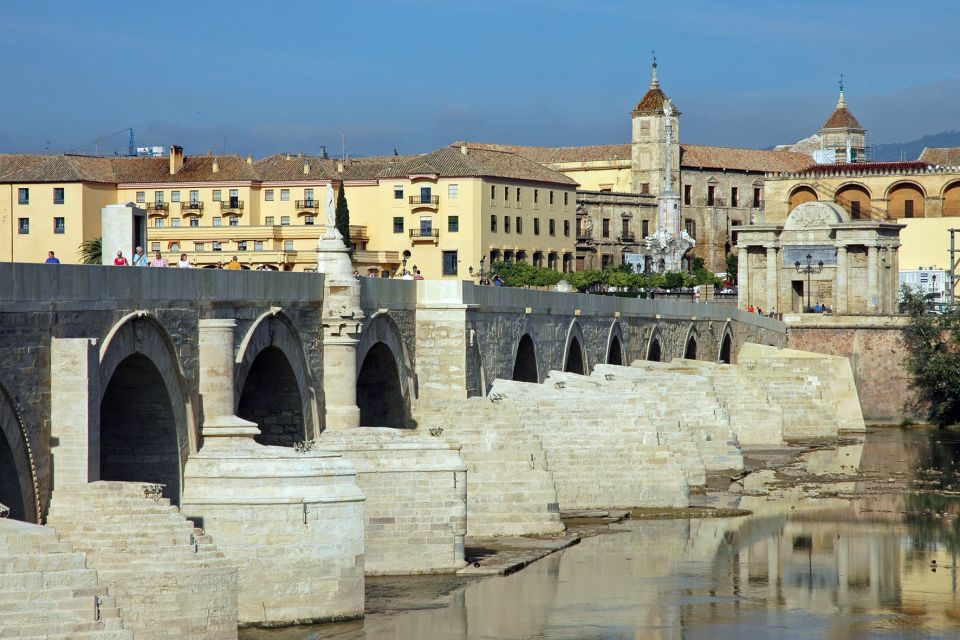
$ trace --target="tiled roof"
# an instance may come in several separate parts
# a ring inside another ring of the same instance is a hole
[[[336,161],[328,158],[315,157],[285,154],[276,154],[254,162],[254,168],[262,181],[298,181],[315,179],[324,180],[340,180],[336,170]],[[309,173],[304,173],[305,165],[309,165]]]
[[[804,169],[813,164],[812,158],[806,154],[787,151],[776,151],[681,144],[681,167],[711,168],[759,172],[774,172],[797,171]]]
[[[635,112],[658,114],[663,114],[664,103],[669,99],[660,88],[659,85],[650,88],[635,108]],[[675,115],[680,115],[675,104],[673,106]]]
[[[873,162],[851,163],[818,164],[809,166],[798,172],[807,176],[822,176],[852,172],[870,172],[887,173],[924,171],[929,168],[929,163],[918,161],[905,161],[903,162]]]
[[[862,129],[861,125],[846,106],[838,106],[835,110],[822,126],[822,129],[836,129],[840,128],[855,129]]]
[[[0,182],[93,182],[110,183],[114,182],[112,170],[109,163],[109,159],[86,156],[62,155],[6,154],[0,156]]]
[[[467,142],[471,148],[485,149],[495,151],[503,151],[519,155],[531,160],[542,164],[614,160],[631,160],[631,144],[599,145],[571,147],[546,147]]]
[[[466,143],[468,154],[461,153],[461,144],[455,144],[430,153],[414,156],[391,156],[350,160],[345,170],[345,179],[402,178],[418,174],[430,174],[442,177],[483,177],[513,179],[575,186],[577,182],[568,177],[524,156],[509,151],[491,148],[487,145]]]
[[[960,165],[960,147],[945,147],[943,148],[924,148],[918,159],[920,161],[934,165],[947,166],[955,166]]]

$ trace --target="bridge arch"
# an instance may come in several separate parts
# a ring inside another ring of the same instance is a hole
[[[536,345],[529,333],[524,333],[519,340],[515,352],[514,364],[513,368],[512,379],[516,381],[539,383],[540,379]]]
[[[395,321],[387,312],[377,312],[362,331],[357,350],[357,404],[360,410],[360,422],[362,426],[398,427],[403,428],[411,426],[411,396],[416,393],[410,356]]]
[[[626,364],[626,360],[622,328],[618,322],[614,321],[611,325],[608,336],[605,361],[607,364],[618,365],[622,365]]]
[[[663,361],[663,338],[658,326],[654,326],[648,340],[645,352],[645,360],[650,361],[659,362]]]
[[[582,330],[577,320],[573,320],[568,330],[564,348],[563,371],[583,375],[588,375],[590,370],[589,367]]]
[[[0,502],[10,509],[9,518],[36,523],[40,523],[41,511],[38,494],[38,482],[31,449],[27,440],[25,427],[12,399],[5,387],[0,383]]]
[[[732,353],[733,337],[730,322],[727,322],[724,326],[719,344],[717,359],[718,363],[732,364]]]
[[[316,435],[316,429],[319,424],[316,391],[299,334],[290,318],[279,309],[275,308],[259,317],[248,330],[241,342],[236,358],[235,382],[236,394],[236,415],[258,424],[261,432],[255,440],[264,445],[292,446],[296,442],[310,439]]]
[[[684,343],[684,349],[683,358],[694,360],[698,359],[699,351],[699,335],[695,325],[692,323],[688,329]]]
[[[100,349],[100,374],[99,433],[94,435],[99,441],[99,475],[102,480],[149,482],[166,485],[162,493],[174,503],[178,505],[182,486],[182,471],[189,454],[198,449],[198,437],[195,419],[185,381],[185,375],[172,340],[160,321],[148,312],[138,311],[123,317],[109,332]]]

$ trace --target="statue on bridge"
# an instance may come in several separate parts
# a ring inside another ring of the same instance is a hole
[[[353,282],[353,267],[349,249],[345,245],[342,234],[337,230],[336,224],[335,196],[333,186],[328,184],[324,207],[326,227],[323,235],[319,238],[317,250],[318,254],[317,271],[326,274],[328,282],[341,280]]]

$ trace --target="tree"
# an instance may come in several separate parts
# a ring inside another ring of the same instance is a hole
[[[83,264],[89,264],[98,265],[102,264],[102,238],[99,237],[82,242],[77,249]]]
[[[726,256],[725,263],[727,275],[727,279],[733,284],[737,283],[738,267],[738,258],[735,253],[731,253]]]
[[[350,223],[349,210],[345,194],[345,187],[341,183],[337,198],[335,224],[337,229],[343,237],[343,242],[348,249],[352,249],[353,246],[350,234]]]
[[[909,320],[902,334],[906,349],[906,368],[914,379],[918,404],[925,409],[929,421],[941,427],[960,422],[960,315],[953,313],[942,315],[933,314],[927,308],[927,301],[923,293],[904,285],[902,292],[904,310]]]

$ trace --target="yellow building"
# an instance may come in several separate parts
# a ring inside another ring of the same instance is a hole
[[[317,241],[324,231],[324,201],[328,187],[345,188],[351,215],[354,265],[359,272],[388,276],[415,266],[428,278],[467,278],[497,260],[522,260],[564,271],[574,270],[575,181],[518,155],[461,145],[418,156],[352,159],[346,161],[280,154],[257,160],[232,156],[185,156],[181,147],[173,146],[169,157],[106,158],[66,155],[0,155],[0,260],[42,262],[52,249],[64,263],[78,263],[80,242],[100,237],[100,210],[104,205],[133,202],[148,212],[147,252],[161,251],[172,263],[184,252],[195,267],[211,267],[237,256],[245,268],[267,267],[280,270],[315,270]],[[114,247],[102,248],[110,256]]]

